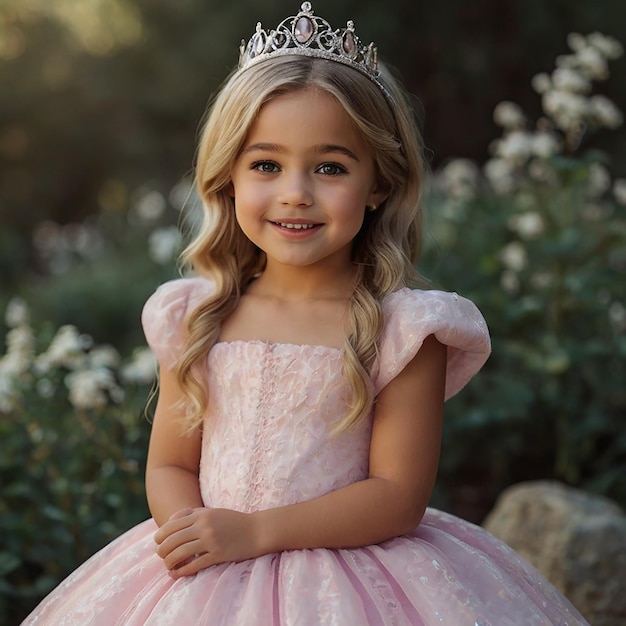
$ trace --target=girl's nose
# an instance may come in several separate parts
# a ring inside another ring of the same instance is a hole
[[[278,200],[282,205],[307,207],[313,205],[313,196],[311,182],[307,174],[295,172],[291,174],[284,174],[281,181],[281,187],[279,193]]]

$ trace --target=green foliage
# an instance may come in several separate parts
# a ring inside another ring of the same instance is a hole
[[[143,484],[143,472],[149,425],[142,414],[147,392],[146,388],[136,388],[121,406],[113,405],[100,409],[77,410],[59,393],[53,398],[43,398],[27,384],[21,403],[0,419],[0,436],[5,451],[0,458],[2,497],[0,501],[0,624],[15,624],[25,617],[26,612],[84,560],[123,531],[148,517]],[[61,389],[63,372],[58,371],[54,382]]]
[[[6,354],[0,353],[0,435],[5,453],[0,456],[0,536],[0,624],[18,624],[42,597],[92,554],[127,529],[148,516],[143,480],[150,425],[143,414],[156,366],[143,340],[139,318],[143,302],[159,283],[176,275],[170,248],[166,265],[153,261],[148,243],[176,214],[161,201],[159,211],[142,219],[136,207],[122,214],[103,215],[86,230],[75,223],[68,230],[48,223],[45,237],[40,234],[41,261],[52,272],[45,281],[33,274],[23,274],[20,292],[25,304],[12,300],[7,310]],[[88,246],[73,245],[86,237]],[[117,349],[130,356],[121,360]]]
[[[501,197],[485,191],[462,202],[436,193],[432,199],[432,234],[439,247],[431,246],[425,260],[426,273],[436,275],[441,286],[457,288],[476,301],[486,318],[492,335],[493,353],[482,374],[448,407],[438,493],[447,506],[480,519],[500,491],[510,483],[537,478],[552,478],[611,497],[626,507],[626,323],[624,274],[626,269],[626,210],[612,201],[590,196],[589,185],[597,154],[584,159],[556,156],[545,163],[552,175],[551,183],[539,183],[526,178],[516,192]],[[541,227],[540,232],[526,232],[517,226],[516,217],[531,214]],[[507,258],[507,250],[519,253],[517,258]]]

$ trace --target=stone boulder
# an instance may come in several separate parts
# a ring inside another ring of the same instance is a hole
[[[605,498],[568,487],[556,482],[541,481],[518,484],[504,491],[483,523],[484,528],[510,546],[532,564],[568,598],[593,626],[626,626],[626,516],[618,506]]]

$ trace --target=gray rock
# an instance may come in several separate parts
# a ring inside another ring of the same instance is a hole
[[[626,626],[626,516],[618,506],[605,498],[568,487],[556,482],[541,481],[518,484],[504,491],[483,523],[484,528],[506,543],[532,564],[568,598],[593,626]]]

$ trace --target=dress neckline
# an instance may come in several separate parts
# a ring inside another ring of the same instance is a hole
[[[255,339],[236,339],[232,340],[219,340],[213,345],[212,349],[216,348],[220,346],[226,347],[233,346],[247,346],[258,347],[266,350],[283,349],[313,349],[333,353],[343,353],[344,349],[320,344],[299,344],[291,342],[274,342],[269,340]]]

